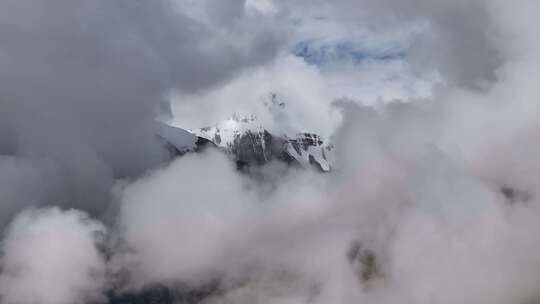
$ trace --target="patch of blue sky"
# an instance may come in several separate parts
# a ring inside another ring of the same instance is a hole
[[[368,61],[388,61],[403,60],[406,56],[406,48],[400,46],[396,44],[388,44],[379,46],[375,48],[367,48],[359,46],[353,42],[349,41],[344,41],[331,43],[327,42],[322,43],[317,40],[304,40],[294,45],[292,52],[295,56],[301,57],[306,62],[311,65],[322,66],[335,63],[340,63],[361,64]]]

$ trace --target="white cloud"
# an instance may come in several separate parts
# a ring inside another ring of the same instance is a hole
[[[98,242],[102,240],[105,230],[101,224],[88,218],[84,213],[75,210],[63,211],[57,208],[47,209],[29,209],[17,215],[6,232],[6,236],[2,243],[2,249],[0,281],[0,296],[2,303],[11,304],[62,304],[83,303],[102,299],[105,285],[105,265],[103,257],[96,247]]]
[[[125,27],[110,26],[118,38],[133,25],[155,23],[134,32],[138,38],[119,51],[141,51],[134,56],[97,56],[109,64],[124,59],[118,69],[98,68],[89,75],[86,60],[103,51],[94,40],[59,46],[67,52],[83,49],[67,66],[54,65],[62,60],[50,55],[57,45],[29,44],[40,48],[19,48],[21,44],[5,44],[0,63],[22,81],[1,82],[11,102],[0,113],[0,152],[9,155],[0,165],[8,172],[0,177],[0,197],[22,205],[50,191],[26,191],[36,185],[54,191],[50,203],[57,197],[75,197],[94,207],[102,193],[109,195],[116,176],[107,170],[140,171],[138,160],[149,160],[140,150],[135,158],[124,139],[146,148],[137,128],[114,128],[116,123],[152,117],[153,99],[177,89],[172,95],[178,125],[195,128],[213,123],[235,112],[256,112],[271,130],[283,127],[256,102],[270,92],[275,92],[288,106],[287,132],[307,130],[334,137],[337,163],[333,172],[323,175],[287,169],[275,164],[259,169],[266,181],[239,174],[225,156],[214,151],[185,156],[144,176],[131,173],[119,191],[119,211],[109,267],[116,274],[128,274],[121,283],[136,289],[152,283],[199,286],[218,281],[220,292],[207,299],[211,303],[509,303],[526,303],[540,299],[536,285],[540,252],[538,229],[540,179],[537,88],[540,46],[534,20],[540,4],[527,0],[518,5],[501,0],[276,1],[268,2],[205,2],[203,6],[184,0],[190,7],[180,20],[164,18],[171,27],[161,28],[163,9],[150,19],[136,14],[148,11],[133,6]],[[14,219],[4,238],[0,292],[7,303],[72,303],[102,294],[104,263],[96,247],[96,234],[102,234],[105,228],[78,211],[43,210],[26,211]],[[352,65],[337,63],[322,67],[309,64],[290,53],[291,45],[320,34],[327,43],[352,39],[357,47],[376,52],[394,41],[408,51],[403,60],[375,60]],[[46,18],[38,19],[37,33],[61,34],[53,42],[65,42],[64,37],[79,37],[54,18],[55,6],[38,8]],[[4,23],[34,27],[18,14],[29,8],[12,3]],[[374,259],[377,267],[366,282],[362,259]],[[27,154],[42,156],[70,166],[55,166]],[[331,103],[344,96],[350,100],[339,103],[337,113]],[[132,100],[141,100],[143,107],[130,107]],[[160,71],[172,77],[162,83]],[[118,51],[113,43],[104,54]],[[179,85],[163,85],[172,78]],[[15,70],[11,61],[25,65]],[[15,30],[13,42],[21,42]]]
[[[245,8],[248,13],[252,13],[255,11],[258,13],[265,15],[273,15],[277,13],[278,9],[276,5],[273,1],[274,0],[246,0],[245,3]]]
[[[406,100],[431,97],[432,86],[440,80],[436,75],[426,75],[422,78],[418,77],[411,71],[406,63],[400,60],[395,61],[367,62],[357,66],[335,66],[325,70],[309,65],[300,58],[286,53],[273,63],[263,68],[247,72],[222,87],[197,94],[173,94],[172,99],[173,123],[184,128],[196,128],[211,125],[228,117],[234,113],[256,114],[267,129],[281,133],[282,121],[278,126],[261,102],[271,93],[276,93],[279,100],[285,102],[286,106],[285,112],[290,116],[290,128],[284,132],[296,132],[311,131],[327,137],[335,131],[340,122],[340,116],[333,106],[334,101],[343,98],[355,100],[362,104],[372,105],[397,100]]]

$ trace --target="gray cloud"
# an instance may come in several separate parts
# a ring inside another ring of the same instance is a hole
[[[353,101],[340,102],[344,122],[335,135],[338,167],[326,177],[294,172],[284,176],[275,190],[258,197],[258,189],[237,187],[247,181],[241,176],[231,175],[210,156],[202,154],[201,159],[180,161],[162,172],[127,187],[121,220],[133,232],[126,234],[125,245],[134,250],[127,256],[118,256],[139,265],[160,265],[156,261],[167,261],[168,276],[156,276],[155,268],[142,272],[152,275],[146,279],[171,284],[181,282],[197,286],[202,281],[221,278],[221,291],[206,300],[210,303],[348,303],[355,302],[378,303],[522,303],[538,300],[539,294],[534,285],[538,278],[537,260],[540,253],[537,236],[531,232],[537,230],[538,200],[536,192],[540,172],[536,163],[538,114],[535,100],[536,90],[527,77],[538,65],[537,44],[532,31],[524,24],[515,24],[507,15],[524,17],[536,6],[522,7],[498,3],[494,7],[483,2],[493,21],[482,20],[481,27],[495,22],[519,47],[506,48],[496,44],[490,45],[506,57],[511,49],[520,49],[519,53],[496,67],[476,67],[467,72],[467,61],[446,58],[465,74],[457,77],[463,80],[481,70],[499,73],[484,90],[472,90],[469,84],[454,83],[439,91],[433,99],[391,103],[374,107],[362,107]],[[187,201],[183,195],[190,193],[200,184],[188,178],[215,184],[216,180],[229,182],[198,192],[195,199]],[[192,166],[197,163],[211,162],[216,176]],[[157,221],[161,213],[169,214],[171,206],[179,208],[172,220]],[[155,189],[175,189],[173,181],[186,181],[189,185],[163,194]],[[473,57],[488,53],[483,47],[475,46],[467,50]],[[178,250],[176,254],[151,250],[161,246]],[[228,209],[219,216],[219,204],[230,200]],[[198,241],[183,250],[181,239]],[[449,24],[447,30],[463,31],[459,26]],[[194,233],[182,226],[199,227]],[[143,222],[156,230],[140,228]],[[520,195],[509,195],[508,187]],[[145,214],[154,215],[147,223]],[[459,18],[472,18],[467,13]],[[192,250],[206,254],[190,254]],[[186,265],[195,267],[186,271]]]
[[[11,188],[1,188],[2,205],[29,204],[66,204],[98,214],[107,208],[114,179],[135,177],[164,160],[166,155],[154,137],[154,118],[168,109],[166,97],[171,90],[196,91],[217,85],[243,69],[265,63],[273,58],[282,40],[280,32],[272,31],[270,23],[258,26],[248,19],[249,26],[222,28],[217,25],[203,23],[184,14],[184,8],[166,0],[148,2],[140,1],[97,1],[93,2],[56,0],[45,3],[30,0],[16,1],[7,0],[0,4],[0,153],[34,170],[39,182],[32,191],[49,194],[30,197],[21,192],[19,198]],[[242,18],[242,14],[232,12],[219,17],[223,20]],[[32,181],[22,178],[21,183],[32,189]],[[233,10],[241,11],[243,1],[239,1]],[[208,11],[214,7],[209,3]]]
[[[11,73],[0,73],[1,106],[0,117],[0,200],[4,222],[25,205],[56,204],[80,208],[97,214],[110,207],[120,211],[111,228],[107,250],[113,256],[105,262],[96,249],[96,234],[103,235],[104,227],[80,212],[55,209],[25,211],[14,219],[4,237],[0,294],[10,303],[68,303],[98,300],[104,289],[120,286],[132,292],[153,284],[196,288],[214,282],[220,291],[204,300],[208,303],[526,303],[538,300],[538,223],[538,130],[537,84],[533,76],[540,66],[537,32],[530,23],[539,5],[532,2],[517,6],[506,1],[343,1],[328,3],[329,13],[351,26],[371,25],[375,30],[421,21],[429,22],[431,36],[415,45],[408,60],[420,69],[439,69],[448,82],[428,100],[410,100],[371,107],[360,107],[357,101],[340,101],[343,122],[334,135],[337,155],[336,169],[328,175],[271,167],[259,169],[270,176],[281,175],[266,186],[236,172],[226,157],[213,151],[190,155],[159,168],[163,156],[153,138],[153,118],[169,90],[203,92],[226,81],[241,71],[269,61],[279,49],[282,27],[273,28],[271,20],[254,20],[242,13],[242,0],[224,8],[224,3],[205,2],[204,14],[210,20],[198,19],[164,2],[74,2],[57,0],[48,4],[11,0],[0,5],[1,35],[8,43],[0,48],[0,65]],[[58,275],[64,284],[41,282],[39,274]],[[307,2],[297,1],[281,5],[292,11],[304,9]],[[119,203],[111,205],[112,187]],[[105,282],[105,267],[113,275]],[[43,257],[32,254],[41,249]]]

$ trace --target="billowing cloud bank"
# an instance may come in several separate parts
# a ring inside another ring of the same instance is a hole
[[[188,1],[50,1],[10,0],[0,3],[0,147],[0,226],[3,232],[0,263],[0,302],[9,304],[90,303],[104,301],[111,291],[133,293],[158,284],[180,292],[205,289],[204,303],[534,303],[540,299],[536,284],[540,276],[539,198],[539,113],[536,79],[540,66],[540,44],[534,22],[540,3],[524,0],[517,4],[502,0],[450,1],[367,1]],[[251,102],[267,90],[287,95],[299,128],[322,127],[336,145],[336,169],[327,174],[293,169],[275,163],[262,168],[258,179],[237,172],[225,156],[211,149],[168,162],[153,134],[154,118],[171,116],[169,107],[191,114],[193,124],[230,114],[229,110],[257,108]],[[386,57],[388,39],[398,44],[390,49],[397,56]],[[299,56],[298,41],[309,46]],[[373,89],[365,95],[358,87]]]
[[[103,242],[105,228],[99,223],[90,219],[84,214],[78,211],[62,211],[57,208],[39,210],[31,209],[23,212],[16,217],[6,232],[6,237],[3,242],[2,274],[0,276],[0,294],[6,303],[78,303],[88,301],[102,300],[102,294],[105,283],[105,264],[103,256],[96,247],[99,242]]]

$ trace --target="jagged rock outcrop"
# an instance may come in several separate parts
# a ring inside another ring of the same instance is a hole
[[[157,133],[173,156],[182,155],[188,152],[195,152],[209,146],[218,147],[230,155],[236,162],[240,170],[254,166],[260,166],[272,161],[281,161],[291,165],[303,167],[314,167],[323,172],[327,172],[331,170],[333,146],[317,134],[310,132],[298,132],[298,126],[292,127],[296,123],[289,113],[285,103],[275,93],[271,93],[261,100],[262,114],[267,118],[266,122],[271,124],[272,128],[268,128],[253,114],[244,115],[234,114],[227,119],[212,126],[189,130],[162,123],[157,129]],[[181,125],[179,121],[175,124]]]
[[[333,146],[325,142],[321,137],[316,134],[310,133],[299,133],[294,136],[282,135],[273,134],[262,126],[254,115],[243,117],[234,114],[231,118],[214,126],[191,131],[201,138],[205,138],[214,144],[224,149],[232,155],[240,168],[253,165],[262,165],[274,160],[282,161],[292,165],[296,165],[304,167],[313,166],[322,171],[327,172],[331,170],[331,157]]]

